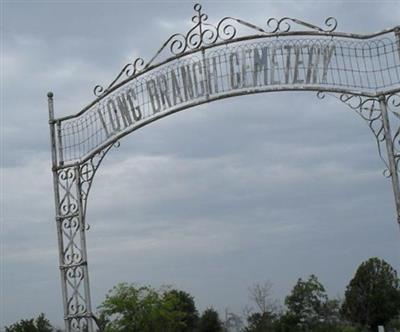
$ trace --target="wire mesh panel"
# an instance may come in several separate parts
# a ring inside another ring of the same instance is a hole
[[[400,55],[396,40],[388,38],[360,41],[329,38],[320,38],[301,37],[294,39],[282,38],[239,42],[202,50],[166,63],[136,76],[97,102],[81,115],[59,122],[58,144],[60,159],[64,162],[78,161],[124,134],[152,120],[181,109],[212,100],[236,95],[278,90],[307,90],[342,91],[375,94],[398,88],[400,83]]]

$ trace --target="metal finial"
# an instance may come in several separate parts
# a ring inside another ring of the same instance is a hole
[[[197,3],[196,3],[193,8],[194,8],[195,11],[200,12],[202,7],[201,4]]]

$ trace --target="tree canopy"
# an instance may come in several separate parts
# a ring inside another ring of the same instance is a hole
[[[308,280],[304,281],[300,278],[298,280],[291,293],[286,297],[285,301],[288,311],[288,317],[296,326],[308,329],[315,325],[322,320],[325,306],[328,299],[324,286],[320,283],[315,275],[311,275]]]
[[[372,330],[377,330],[377,326],[386,324],[393,318],[400,314],[400,285],[397,273],[393,267],[382,259],[374,258],[370,258],[359,266],[353,278],[348,285],[345,292],[345,299],[342,308],[343,314],[351,321],[362,325],[368,327]]]
[[[5,327],[5,331],[8,332],[52,332],[54,328],[46,318],[44,314],[42,312],[36,319],[32,318],[33,319],[23,319],[7,327]]]
[[[360,265],[347,287],[344,300],[329,298],[322,284],[314,274],[304,280],[299,278],[289,294],[285,298],[284,308],[272,296],[272,284],[268,281],[262,284],[255,284],[249,288],[249,296],[252,306],[243,308],[242,316],[225,310],[224,320],[220,319],[218,312],[211,307],[205,310],[200,317],[193,296],[184,291],[167,286],[156,289],[150,286],[139,286],[134,284],[120,283],[110,290],[102,304],[98,308],[95,320],[100,332],[354,332],[377,331],[378,325],[383,325],[387,331],[400,330],[400,281],[394,268],[382,259],[372,258]],[[23,319],[5,328],[5,332],[57,332],[42,313],[37,318]]]
[[[223,331],[223,327],[222,322],[221,322],[217,311],[212,308],[209,308],[205,310],[200,318],[198,326],[198,332],[221,332]]]
[[[105,331],[110,332],[152,332],[156,331],[167,332],[181,332],[192,331],[197,321],[198,317],[193,298],[188,293],[181,291],[168,288],[157,290],[149,286],[138,287],[134,285],[130,285],[122,282],[112,289],[106,297],[105,301],[99,306],[101,319],[109,324],[105,324]]]

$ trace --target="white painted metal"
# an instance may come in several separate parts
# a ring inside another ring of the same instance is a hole
[[[400,196],[399,177],[396,160],[396,154],[394,149],[393,138],[389,117],[387,105],[387,100],[388,100],[386,96],[379,96],[380,108],[381,112],[385,138],[386,148],[388,158],[389,174],[391,178],[392,186],[394,194],[396,211],[397,213],[397,221],[400,227]]]

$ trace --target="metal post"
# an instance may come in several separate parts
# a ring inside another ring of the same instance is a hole
[[[47,94],[48,100],[49,121],[50,131],[51,151],[52,159],[53,186],[54,190],[55,210],[55,216],[57,228],[57,232],[59,255],[59,259],[60,273],[62,293],[64,317],[65,322],[66,332],[70,332],[70,326],[67,319],[68,310],[67,307],[67,298],[66,279],[65,272],[62,268],[64,259],[63,256],[63,250],[64,246],[61,225],[59,217],[60,215],[60,198],[58,181],[57,162],[57,153],[55,129],[54,114],[53,94],[54,93],[50,92]]]
[[[93,321],[92,323],[93,315],[91,305],[89,278],[88,268],[87,261],[87,257],[86,234],[85,235],[86,228],[85,217],[84,212],[81,187],[81,177],[79,165],[75,167],[76,186],[76,190],[77,200],[79,207],[79,211],[80,229],[79,227],[80,235],[80,245],[82,253],[82,266],[84,278],[84,293],[86,301],[87,327],[89,332],[93,332]]]
[[[389,170],[391,178],[395,201],[397,216],[397,221],[400,227],[400,193],[399,180],[396,163],[392,136],[390,126],[389,118],[387,108],[387,104],[386,97],[382,94],[379,98],[382,117],[383,125],[385,136],[386,147],[388,156],[388,162]]]
[[[52,164],[55,207],[58,240],[59,256],[59,261],[65,325],[66,332],[94,332],[93,319],[93,315],[91,306],[87,260],[85,214],[83,204],[81,176],[81,165],[76,165],[73,167],[61,168],[63,163],[61,150],[62,144],[60,123],[54,118],[53,99],[53,93],[48,93],[49,116],[52,156]]]

